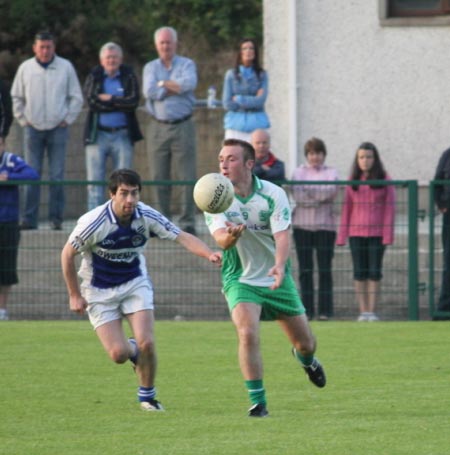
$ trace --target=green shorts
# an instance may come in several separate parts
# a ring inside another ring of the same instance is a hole
[[[298,293],[292,276],[288,275],[285,278],[281,286],[274,290],[264,287],[253,286],[236,281],[228,284],[224,294],[227,301],[230,313],[237,304],[245,302],[254,303],[262,306],[262,310],[260,320],[277,320],[281,314],[292,316],[304,314],[305,310]]]

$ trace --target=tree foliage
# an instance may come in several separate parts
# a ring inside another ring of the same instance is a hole
[[[19,63],[32,55],[31,47],[35,33],[40,30],[50,30],[55,34],[57,41],[57,53],[72,61],[82,81],[90,68],[98,62],[98,50],[106,41],[114,41],[120,44],[124,49],[127,62],[141,67],[149,60],[156,57],[153,42],[153,32],[162,25],[170,25],[177,29],[180,43],[179,52],[195,59],[202,69],[210,67],[214,73],[214,62],[219,54],[234,52],[236,41],[245,36],[252,36],[261,42],[262,34],[262,0],[240,0],[239,2],[218,0],[95,0],[0,0],[0,77],[11,82]]]

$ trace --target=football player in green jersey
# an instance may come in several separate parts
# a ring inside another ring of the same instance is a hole
[[[264,417],[268,415],[263,380],[263,364],[260,349],[259,329],[261,320],[277,320],[292,345],[292,352],[316,387],[324,387],[326,383],[325,371],[315,356],[316,342],[309,325],[304,308],[292,277],[289,257],[291,250],[290,237],[291,211],[287,195],[281,187],[257,177],[252,173],[255,162],[255,151],[249,143],[235,139],[226,139],[219,154],[220,172],[233,183],[235,194],[233,203],[223,214],[205,214],[206,223],[217,244],[224,250],[222,272],[223,289],[238,336],[239,347],[238,352],[240,366],[252,405],[248,412],[249,417]]]

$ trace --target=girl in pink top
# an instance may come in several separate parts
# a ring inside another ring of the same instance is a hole
[[[395,191],[393,185],[366,185],[350,185],[346,187],[337,241],[336,245],[345,245],[347,238],[349,238],[354,274],[354,286],[360,312],[358,321],[378,321],[375,310],[380,288],[380,282],[382,278],[382,264],[385,247],[393,243],[394,233],[395,201]],[[365,142],[360,145],[356,153],[351,173],[350,180],[354,181],[377,180],[390,180],[380,159],[377,148],[371,142]]]
[[[302,301],[305,307],[307,315],[311,320],[315,316],[314,299],[314,253],[316,254],[318,270],[318,310],[319,320],[326,320],[333,315],[333,296],[332,263],[336,233],[336,225],[333,210],[333,205],[337,192],[337,185],[333,183],[338,179],[337,170],[325,165],[326,147],[323,141],[317,138],[312,138],[305,143],[304,151],[307,163],[296,168],[291,179],[305,182],[300,185],[293,186],[292,193],[296,203],[293,215],[293,232],[299,267],[299,278]],[[330,184],[315,183],[309,184],[305,181],[315,182],[324,181],[330,181]]]

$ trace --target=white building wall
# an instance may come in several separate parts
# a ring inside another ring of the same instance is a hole
[[[264,0],[264,64],[269,73],[270,83],[267,108],[272,124],[272,150],[289,165],[288,176],[292,171],[292,163],[303,161],[303,143],[312,136],[321,137],[328,147],[328,163],[338,168],[341,178],[346,178],[357,147],[362,141],[373,141],[378,148],[387,170],[393,179],[416,179],[423,184],[432,179],[439,156],[444,149],[450,146],[450,55],[448,51],[450,27],[382,27],[379,22],[377,0],[351,0],[339,2],[332,0]],[[289,93],[288,74],[291,63],[288,57],[289,19],[292,9],[292,1],[297,9],[297,72],[298,76],[297,117],[297,133],[298,143],[296,159],[290,158],[288,135],[289,116],[288,111]]]

